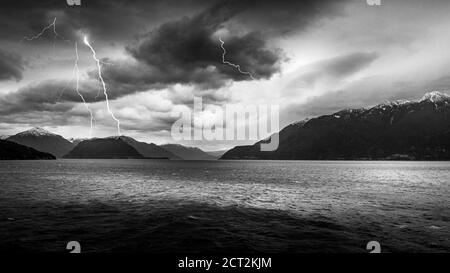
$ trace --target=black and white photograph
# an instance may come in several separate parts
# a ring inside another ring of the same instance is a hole
[[[376,253],[450,253],[450,0],[41,0],[2,0],[0,4],[0,254],[28,254],[51,253],[71,256],[110,253],[171,255],[176,258],[168,267],[203,271],[232,268],[269,269],[279,255],[351,253],[369,255]]]

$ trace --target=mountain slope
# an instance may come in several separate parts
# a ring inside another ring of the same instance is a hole
[[[378,105],[368,109],[350,109],[341,111],[331,115],[322,116],[300,123],[291,124],[279,132],[280,142],[279,148],[272,152],[260,152],[260,145],[262,141],[250,146],[237,146],[223,155],[221,159],[340,159],[410,159],[437,160],[450,159],[450,99],[448,95],[437,92],[427,93],[422,99],[415,101],[396,101]]]
[[[119,137],[125,142],[132,146],[134,148],[142,155],[147,158],[164,159],[181,159],[181,158],[155,144],[151,143],[140,142],[130,137],[123,136]]]
[[[187,147],[182,145],[176,144],[167,144],[159,146],[166,150],[174,154],[184,160],[215,160],[216,158],[210,155],[198,148],[194,147]]]
[[[70,142],[61,136],[52,133],[48,131],[38,127],[22,132],[8,138],[7,140],[36,149],[36,150],[44,152],[53,154],[57,157],[61,157],[68,153],[75,145]]]
[[[44,159],[48,160],[53,159],[57,159],[53,155],[46,153],[41,152],[29,147],[24,146],[10,141],[0,140],[0,160],[29,160]]]
[[[216,151],[204,151],[208,154],[212,156],[217,159],[221,158],[228,150],[218,150]]]
[[[70,152],[63,158],[93,159],[139,159],[144,158],[137,150],[119,138],[105,138],[101,139],[94,139],[86,140],[81,142]]]

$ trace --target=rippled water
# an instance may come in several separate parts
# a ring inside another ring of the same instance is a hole
[[[379,241],[384,252],[450,252],[450,162],[384,162],[316,161],[197,161],[131,160],[58,160],[54,161],[0,161],[0,251],[49,251],[64,252],[67,241],[79,241],[84,252],[126,252],[130,251],[161,252],[265,252],[269,253],[300,252],[368,252],[365,248],[368,241]]]

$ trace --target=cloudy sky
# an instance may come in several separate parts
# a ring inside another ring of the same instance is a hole
[[[78,50],[78,64],[80,72],[79,88],[95,118],[93,135],[100,137],[116,134],[116,123],[108,112],[96,65],[90,49],[83,42],[83,36],[87,37],[101,61],[103,75],[108,91],[111,109],[120,121],[122,133],[144,141],[159,143],[173,142],[170,131],[179,111],[192,107],[194,96],[202,97],[204,104],[220,106],[229,105],[280,105],[280,127],[302,119],[335,112],[344,108],[365,107],[394,99],[418,99],[426,92],[438,90],[449,93],[450,85],[450,0],[381,0],[382,6],[369,6],[365,0],[229,0],[81,0],[81,6],[68,6],[65,0],[8,0],[0,2],[0,134],[13,134],[33,126],[40,126],[67,137],[89,137],[90,116],[76,91],[75,63],[76,59],[75,44]],[[223,149],[237,144],[234,142],[217,142],[198,141],[185,144],[198,146],[207,150]],[[227,59],[251,74],[253,78],[222,62],[222,50],[219,38],[223,40]],[[205,115],[210,122],[216,118],[212,112]]]

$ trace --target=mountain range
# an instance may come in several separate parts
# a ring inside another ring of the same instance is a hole
[[[141,142],[127,136],[101,138],[83,139],[78,139],[72,138],[68,140],[61,136],[48,131],[42,128],[36,127],[12,136],[7,136],[1,137],[10,143],[14,143],[33,148],[34,150],[53,155],[59,158],[100,158],[104,159],[111,158],[140,158],[159,159],[182,160],[209,160],[218,159],[197,148],[187,147],[180,145],[167,145],[161,146],[151,143]],[[20,149],[16,149],[18,158],[34,158],[27,152],[20,156]],[[6,147],[0,155],[0,158],[6,159],[12,157],[11,153],[6,153]]]
[[[260,144],[266,142],[271,139],[262,140],[252,145],[235,147],[224,154],[220,159],[269,159],[292,160],[322,160],[345,159],[395,159],[418,160],[450,160],[450,96],[437,92],[430,92],[417,101],[394,101],[381,104],[368,108],[342,110],[333,114],[318,117],[291,124],[286,127],[279,132],[279,146],[277,150],[269,152],[260,150]]]

